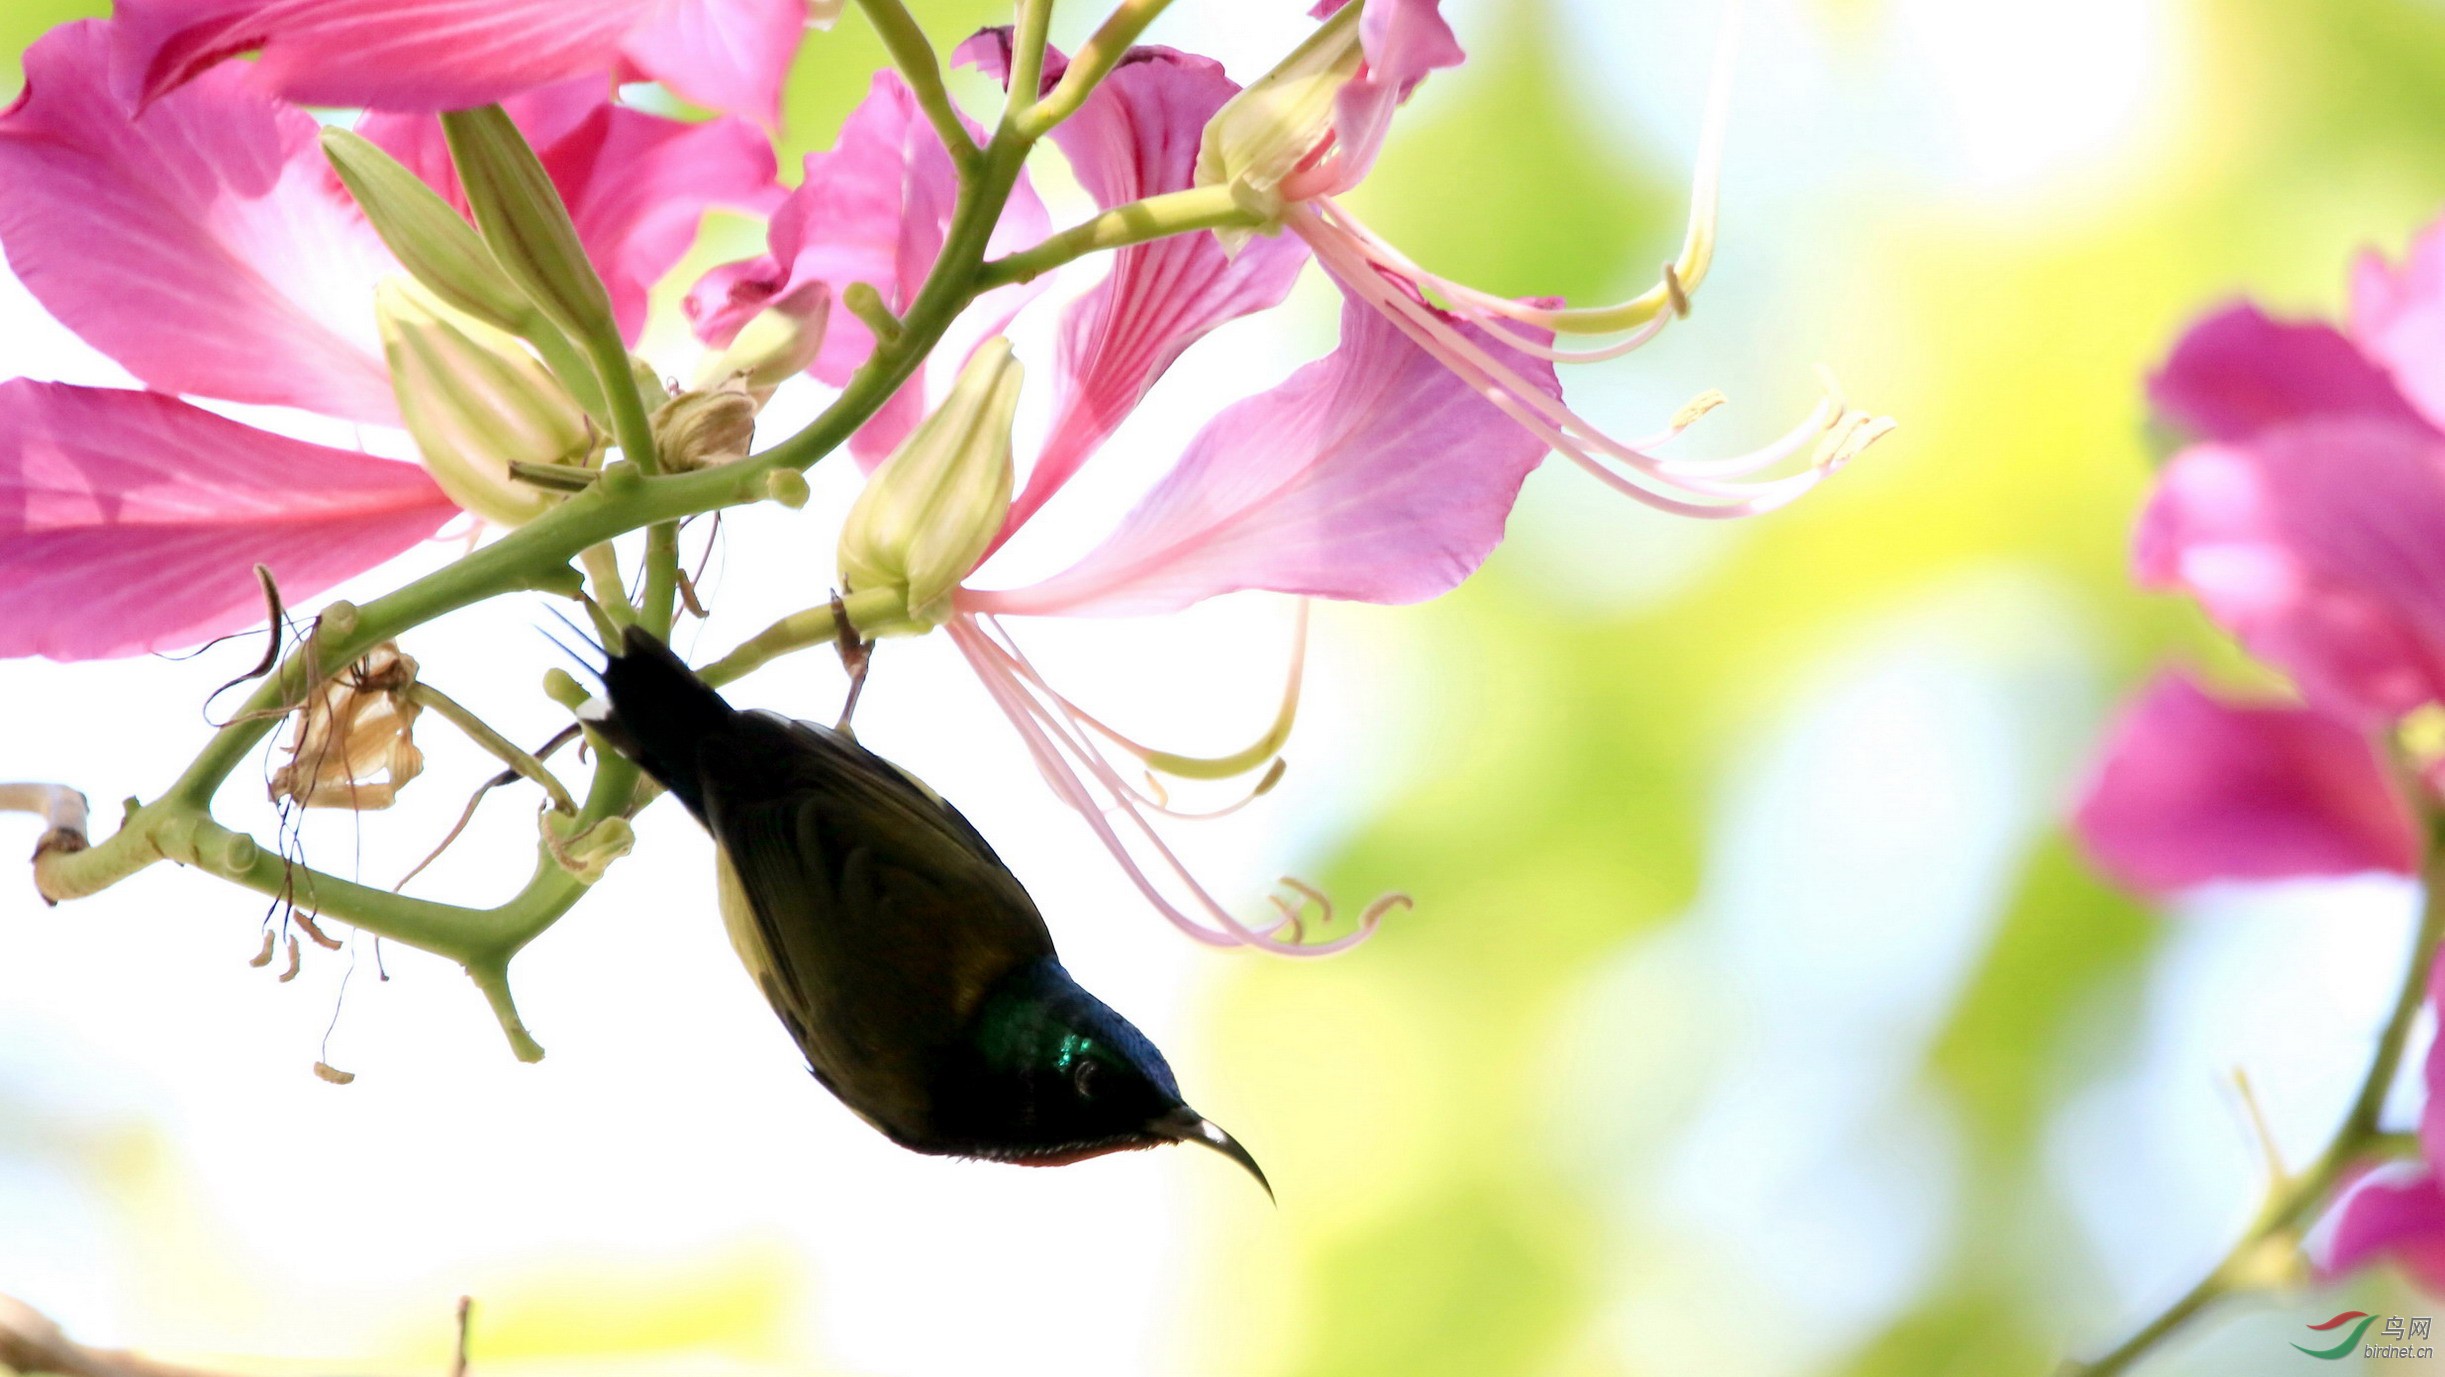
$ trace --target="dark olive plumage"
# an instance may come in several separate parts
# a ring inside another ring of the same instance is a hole
[[[1263,1181],[1263,1174],[1236,1141],[1185,1107],[1163,1055],[1131,1024],[1068,977],[1033,901],[975,828],[943,798],[841,732],[763,712],[736,712],[657,639],[633,627],[601,673],[607,710],[589,714],[602,736],[672,792],[706,826],[717,844],[724,914],[735,947],[823,1085],[880,1131],[912,1150],[1046,1166],[1173,1141],[1196,1141],[1231,1156]]]

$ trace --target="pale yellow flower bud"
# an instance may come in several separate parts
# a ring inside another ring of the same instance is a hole
[[[666,472],[684,472],[742,459],[750,452],[759,404],[749,389],[746,374],[734,374],[713,387],[686,391],[664,403],[652,414],[651,423],[662,464]]]
[[[602,438],[560,382],[509,335],[448,310],[414,285],[395,279],[384,283],[377,296],[377,313],[399,409],[427,470],[454,502],[488,521],[515,526],[542,514],[564,496],[511,479],[513,463],[591,466]]]
[[[873,474],[848,515],[839,544],[838,567],[846,586],[855,591],[898,590],[903,596],[909,629],[927,630],[949,617],[953,592],[989,548],[1007,513],[1013,490],[1012,430],[1023,374],[1006,340],[996,337],[978,348],[943,404],[916,427],[899,449]]]
[[[1242,207],[1272,223],[1283,210],[1278,185],[1301,167],[1332,132],[1336,96],[1357,74],[1364,59],[1357,25],[1364,5],[1351,2],[1335,13],[1278,65],[1227,102],[1205,126],[1196,167],[1196,185],[1227,185]],[[1241,230],[1226,238],[1244,240],[1249,231]]]

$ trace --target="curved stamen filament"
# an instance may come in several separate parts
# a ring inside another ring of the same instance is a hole
[[[1720,519],[1757,514],[1786,504],[1810,489],[1891,426],[1841,409],[1829,401],[1792,433],[1756,453],[1718,461],[1665,461],[1615,441],[1536,387],[1373,268],[1312,218],[1295,211],[1288,221],[1314,246],[1320,262],[1353,294],[1382,312],[1395,326],[1519,424],[1607,484],[1654,507],[1685,516]],[[1743,473],[1778,462],[1814,440],[1820,442],[1816,465],[1810,471],[1767,482],[1728,482],[1702,475],[1709,466],[1720,472]],[[1660,492],[1615,471],[1599,454],[1620,462],[1639,475],[1689,496]],[[1842,436],[1840,445],[1823,442],[1828,435]]]
[[[1216,946],[1250,946],[1283,955],[1321,956],[1348,949],[1370,936],[1385,914],[1408,901],[1394,895],[1370,905],[1355,931],[1326,943],[1296,941],[1305,931],[1286,920],[1254,927],[1233,915],[1202,886],[1132,801],[1133,792],[1101,755],[1083,748],[994,652],[998,649],[974,617],[960,616],[945,627],[1026,745],[1058,796],[1086,821],[1145,899],[1192,939]],[[1112,823],[1115,811],[1186,896],[1186,908],[1167,895]],[[1081,765],[1118,807],[1107,811],[1072,764]],[[1276,936],[1288,928],[1293,941]]]
[[[1086,733],[1092,730],[1109,738],[1114,734],[1075,708],[1071,701],[1053,690],[998,622],[985,623],[986,635],[982,644],[1004,670],[1031,692],[1040,706],[1047,703],[1045,721],[1059,741],[1078,757],[1101,754]],[[1104,808],[1108,812],[1123,806],[1123,797],[1164,815],[1185,820],[1203,820],[1230,815],[1271,790],[1286,770],[1286,763],[1276,756],[1262,778],[1240,800],[1214,810],[1191,810],[1174,807],[1153,772],[1146,772],[1142,789],[1114,771],[1112,775],[1118,790],[1113,803]]]
[[[1601,363],[1625,356],[1655,339],[1682,311],[1664,310],[1632,329],[1627,338],[1593,349],[1564,349],[1521,332],[1519,314],[1543,310],[1463,284],[1423,268],[1329,198],[1311,204],[1333,228],[1347,234],[1359,253],[1374,265],[1439,296],[1451,310],[1518,351],[1557,364]],[[1665,284],[1668,288],[1677,282],[1677,268],[1667,264]],[[1685,309],[1687,296],[1677,298]]]
[[[1204,757],[1162,751],[1143,745],[1106,724],[1054,690],[1005,632],[998,644],[1032,686],[1058,704],[1063,711],[1154,770],[1180,779],[1219,780],[1237,777],[1275,761],[1293,729],[1302,692],[1309,620],[1308,599],[1300,598],[1296,603],[1293,651],[1277,715],[1266,731],[1247,747],[1224,756]]]
[[[1524,345],[1525,350],[1559,362],[1583,362],[1615,357],[1641,345],[1676,314],[1686,313],[1688,294],[1697,291],[1711,267],[1719,211],[1721,174],[1730,110],[1730,97],[1741,22],[1741,0],[1729,0],[1712,67],[1690,191],[1690,211],[1680,252],[1656,285],[1634,298],[1611,306],[1586,308],[1541,307],[1510,300],[1458,284],[1424,270],[1325,198],[1316,200],[1374,256],[1401,275],[1447,296],[1462,315],[1483,324],[1482,315],[1498,316],[1556,334],[1599,335],[1646,329],[1644,334],[1611,347],[1573,356],[1544,346]]]

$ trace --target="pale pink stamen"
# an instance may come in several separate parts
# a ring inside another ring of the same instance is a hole
[[[1611,345],[1588,349],[1562,349],[1515,329],[1514,322],[1551,331],[1554,312],[1495,295],[1442,276],[1422,267],[1330,198],[1311,201],[1333,228],[1348,234],[1362,254],[1378,266],[1443,298],[1454,312],[1498,338],[1505,346],[1553,363],[1600,363],[1623,357],[1656,338],[1677,316],[1672,312],[1662,313]]]
[[[1831,428],[1822,423],[1823,407],[1803,427],[1762,450],[1716,463],[1733,473],[1750,471],[1785,459],[1812,438],[1836,433],[1853,442],[1834,447],[1824,463],[1804,473],[1764,483],[1724,483],[1687,473],[1688,461],[1664,461],[1611,439],[1561,404],[1547,397],[1400,288],[1386,280],[1340,236],[1314,218],[1296,210],[1285,220],[1310,243],[1320,260],[1348,290],[1384,314],[1409,337],[1517,423],[1615,489],[1661,510],[1698,518],[1723,519],[1757,514],[1787,504],[1815,486],[1858,446],[1863,426],[1839,417]],[[1729,498],[1719,502],[1700,501],[1655,491],[1615,471],[1597,452],[1610,456],[1646,477],[1699,498]]]
[[[1034,696],[976,617],[960,615],[945,628],[1023,740],[1058,796],[1085,820],[1145,899],[1186,935],[1214,946],[1250,946],[1283,955],[1315,957],[1346,950],[1369,937],[1387,912],[1408,902],[1405,896],[1386,896],[1362,913],[1356,930],[1330,942],[1310,944],[1275,936],[1286,928],[1302,935],[1305,926],[1291,919],[1256,928],[1236,917],[1204,888],[1136,805],[1135,792],[1103,756],[1076,738],[1055,712]],[[1190,907],[1212,921],[1202,921],[1167,895],[1111,821],[1114,813],[1122,817],[1185,894]],[[1115,806],[1101,805],[1075,767],[1082,765]]]
[[[1062,743],[1079,755],[1098,753],[1087,734],[1091,730],[1141,758],[1154,753],[1123,736],[1084,711],[1048,684],[998,622],[989,622],[990,635],[982,643],[1008,673],[1030,689],[1041,705],[1048,704],[1058,720],[1047,718]],[[1112,775],[1129,797],[1148,809],[1183,820],[1208,820],[1234,814],[1262,795],[1281,775],[1281,763],[1278,757],[1257,785],[1238,801],[1212,810],[1186,810],[1174,806],[1151,771],[1145,774],[1147,789],[1138,788],[1115,770]]]

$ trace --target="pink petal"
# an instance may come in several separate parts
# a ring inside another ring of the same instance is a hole
[[[1497,544],[1519,487],[1546,449],[1366,304],[1345,302],[1340,347],[1272,390],[1226,408],[1196,437],[1178,463],[1099,548],[1061,575],[1024,589],[964,595],[963,608],[1033,614],[1132,614],[1165,612],[1235,589],[1260,589],[1382,603],[1410,603],[1448,591],[1472,573]],[[1552,366],[1506,349],[1473,327],[1454,324],[1557,396]]]
[[[2166,671],[2153,681],[2120,718],[2072,816],[2073,831],[2097,866],[2123,886],[2142,893],[2163,894],[2219,880],[2264,880],[2383,871],[2409,874],[2417,860],[2416,830],[2366,738],[2311,709],[2282,705],[2240,705],[2215,699],[2181,671]]]
[[[892,453],[924,414],[930,398],[938,402],[941,388],[928,389],[930,380],[953,376],[971,355],[982,343],[1004,333],[1022,309],[1051,286],[1055,277],[1050,273],[1034,280],[993,289],[979,296],[945,332],[940,344],[888,405],[854,435],[849,448],[864,470],[870,472]],[[1048,213],[1029,182],[1023,179],[1015,188],[985,246],[988,260],[1043,241],[1050,229]],[[907,288],[911,298],[924,278],[922,272]],[[932,362],[938,357],[947,363],[938,373]],[[936,253],[941,241],[938,233],[934,241]]]
[[[852,281],[874,286],[889,308],[903,309],[938,252],[957,189],[955,171],[901,78],[886,70],[875,74],[866,99],[853,111],[832,151],[807,157],[803,182],[773,214],[768,230],[768,252],[760,258],[716,269],[691,292],[687,308],[701,338],[721,346],[770,302],[805,284],[822,280],[838,295]],[[846,311],[835,313],[813,373],[836,387],[873,351],[873,336]]]
[[[2339,1278],[2386,1259],[2398,1264],[2409,1278],[2432,1295],[2445,1296],[2445,1193],[2432,1172],[2424,1169],[2408,1176],[2395,1168],[2373,1173],[2354,1186],[2336,1208],[2337,1221],[2318,1270],[2322,1278]]]
[[[2149,380],[2149,397],[2161,414],[2195,437],[2214,440],[2242,440],[2268,426],[2313,416],[2364,415],[2416,426],[2420,419],[2383,370],[2339,331],[2321,322],[2287,322],[2270,319],[2255,306],[2244,301],[2202,318],[2178,340],[2162,369]]]
[[[0,121],[0,240],[14,272],[52,314],[156,390],[246,402],[293,405],[351,419],[394,423],[397,417],[373,321],[373,285],[393,267],[387,253],[329,173],[311,116],[248,90],[236,69],[212,72],[135,119],[106,85],[106,26],[95,20],[56,29],[27,51],[27,93]]]
[[[683,98],[705,108],[737,112],[770,129],[779,125],[783,87],[808,23],[806,0],[686,0],[646,23],[629,37],[621,51],[637,69],[656,79]]]
[[[39,655],[61,660],[120,656],[185,645],[256,623],[264,612],[252,565],[269,565],[286,599],[300,601],[414,546],[458,512],[419,467],[271,435],[157,394],[12,380],[0,383],[0,657]]]
[[[1466,56],[1439,10],[1441,0],[1373,0],[1358,21],[1364,59],[1358,74],[1337,93],[1332,156],[1285,182],[1283,193],[1292,200],[1342,193],[1355,186],[1371,168],[1387,136],[1395,111],[1433,70],[1460,66]],[[1341,8],[1345,0],[1324,0],[1310,11],[1321,19]]]
[[[1065,311],[1055,376],[1055,421],[1005,527],[1005,540],[1078,471],[1186,349],[1223,323],[1276,305],[1286,296],[1307,259],[1306,244],[1288,235],[1253,241],[1234,260],[1210,233],[1198,232],[1123,249],[1113,255],[1110,276]],[[1165,48],[1134,48],[1078,112],[1053,133],[1084,188],[1103,209],[1192,186],[1200,138],[1207,120],[1240,89],[1214,60]],[[980,33],[958,52],[997,79],[1007,81],[1009,30]],[[1045,83],[1057,81],[1067,64],[1057,53],[1047,55]]]
[[[895,313],[907,309],[940,253],[957,196],[957,171],[906,86],[894,72],[877,72],[867,97],[851,115],[831,152],[808,156],[804,181],[772,215],[765,256],[715,268],[696,284],[685,304],[699,336],[712,345],[726,345],[754,315],[788,293],[820,280],[838,294],[852,281],[869,284]],[[847,311],[835,311],[811,373],[830,386],[842,385],[873,352],[872,332]],[[969,308],[954,338],[949,338],[935,353],[951,359],[1002,328],[1021,305],[1048,284],[1040,282],[988,292]],[[853,440],[852,449],[869,469],[889,453],[923,409],[923,375],[918,376]],[[1023,176],[988,243],[990,255],[1042,239],[1049,224],[1041,202]]]
[[[718,206],[760,215],[771,212],[782,200],[770,141],[752,126],[734,117],[693,124],[614,104],[610,85],[597,77],[558,84],[514,99],[504,105],[533,145],[568,206],[590,259],[606,281],[623,334],[633,343],[644,329],[651,290],[692,247],[705,211]],[[376,115],[364,119],[359,130],[415,170],[463,210],[466,205],[437,120],[429,115]]]
[[[669,0],[310,0],[119,0],[114,23],[115,68],[122,93],[142,103],[158,99],[235,55],[259,49],[260,59],[240,69],[264,89],[303,104],[430,112],[489,104],[536,87],[587,74],[612,75],[625,39]]]
[[[2371,729],[2445,694],[2445,438],[2427,429],[2364,419],[2311,419],[2263,431],[2244,443],[2193,446],[2170,461],[2141,520],[2134,551],[2137,576],[2146,585],[2185,589],[2257,655],[2290,672],[2312,703]]]
[[[2416,238],[2400,271],[2392,270],[2378,253],[2365,253],[2355,264],[2352,280],[2351,333],[2361,349],[2386,369],[2401,392],[2434,423],[2445,427],[2445,222],[2438,223]]]

